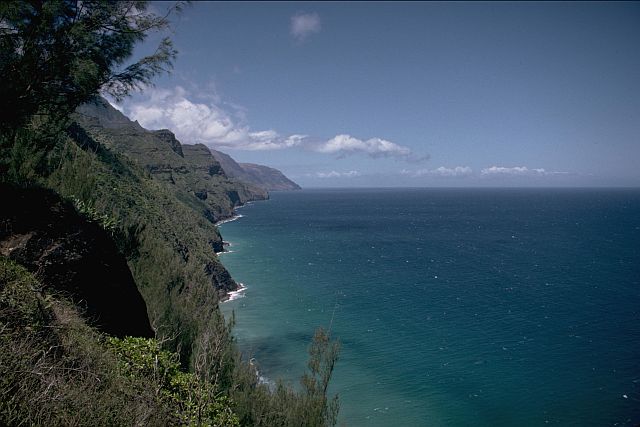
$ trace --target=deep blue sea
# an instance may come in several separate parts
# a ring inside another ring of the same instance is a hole
[[[222,236],[232,244],[221,259],[236,280],[247,285],[244,297],[222,304],[224,312],[237,314],[235,331],[241,350],[257,361],[261,374],[269,379],[282,378],[295,385],[305,369],[307,347],[317,326],[331,327],[331,334],[343,344],[331,389],[341,400],[340,421],[352,426],[536,426],[545,425],[604,426],[640,424],[640,190],[582,189],[334,189],[273,193],[269,201],[255,202],[237,211],[244,217],[221,226]]]

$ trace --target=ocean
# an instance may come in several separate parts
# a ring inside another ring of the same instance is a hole
[[[279,377],[296,386],[306,366],[306,350],[316,327],[330,328],[332,337],[341,341],[341,354],[329,389],[340,396],[340,422],[350,426],[529,426],[548,425],[577,426],[638,425],[640,421],[640,189],[315,189],[295,192],[273,192],[269,201],[251,203],[237,211],[242,217],[219,227],[225,240],[232,243],[220,258],[235,279],[247,287],[240,297],[221,305],[225,314],[236,313],[235,336],[246,357],[254,357],[266,382]]]

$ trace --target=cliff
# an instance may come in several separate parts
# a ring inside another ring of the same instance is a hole
[[[291,425],[310,419],[302,424],[319,425],[320,416],[310,410],[327,401],[323,396],[310,396],[287,389],[276,395],[257,380],[254,367],[240,361],[229,326],[218,309],[218,301],[237,285],[215,255],[223,247],[214,221],[231,214],[234,207],[252,198],[267,197],[266,190],[230,178],[204,145],[183,146],[169,130],[147,131],[102,101],[81,108],[65,131],[52,135],[54,143],[39,168],[27,161],[16,181],[0,175],[7,188],[0,188],[6,202],[0,210],[0,424],[84,425],[88,422],[98,425],[182,425],[199,423],[204,410],[212,425],[252,425],[267,418],[269,425]],[[14,149],[0,154],[15,163],[32,148],[30,138],[42,136],[26,128],[24,138],[17,139]],[[156,334],[158,340],[126,337],[120,341],[112,336]],[[201,392],[194,407],[194,389]]]
[[[211,152],[217,161],[221,164],[222,168],[227,175],[240,181],[247,184],[270,191],[295,190],[299,190],[300,186],[286,177],[283,173],[276,169],[261,165],[249,163],[238,163],[227,154],[212,149]]]
[[[87,315],[113,335],[150,336],[152,327],[162,337],[168,337],[171,348],[180,349],[182,362],[188,365],[194,346],[194,340],[208,324],[218,324],[216,305],[227,293],[239,287],[215,255],[223,249],[222,239],[214,223],[232,215],[234,208],[250,200],[265,199],[269,195],[264,188],[229,177],[205,145],[182,145],[169,130],[148,131],[126,117],[102,98],[78,108],[67,131],[49,157],[51,168],[40,184],[54,191],[62,198],[56,201],[44,195],[50,206],[30,204],[5,207],[1,219],[8,221],[5,228],[13,230],[6,237],[6,254],[33,271],[42,271],[76,302],[86,304]],[[117,261],[110,254],[115,243],[96,234],[98,225],[90,221],[73,229],[73,209],[62,201],[76,200],[87,214],[107,223],[114,235],[121,257]],[[120,306],[140,317],[138,322],[118,315]],[[146,305],[147,317],[138,315]],[[13,244],[25,236],[19,248]],[[37,211],[50,213],[38,218]],[[65,218],[51,217],[56,211]]]
[[[47,292],[62,295],[81,307],[90,322],[102,331],[115,336],[137,336],[152,337],[153,333],[147,315],[146,305],[137,288],[125,258],[119,252],[112,239],[99,224],[90,222],[78,214],[73,206],[48,189],[23,189],[0,184],[0,192],[8,203],[3,203],[0,208],[0,254],[19,263],[38,275]]]
[[[251,200],[263,200],[268,198],[268,192],[264,189],[229,177],[207,147],[201,144],[193,145],[182,145],[185,158],[190,164],[194,173],[195,180],[192,184],[196,197],[211,207],[217,206],[218,200],[223,197],[229,200],[232,208]]]
[[[298,391],[281,384],[276,392],[258,380],[254,364],[244,363],[231,334],[232,324],[219,312],[219,299],[238,286],[216,257],[223,243],[214,223],[233,214],[233,209],[246,201],[268,197],[265,188],[230,177],[208,151],[199,146],[186,150],[169,129],[150,131],[126,117],[98,95],[103,90],[120,98],[152,83],[153,79],[172,66],[177,53],[170,39],[163,37],[155,53],[140,59],[131,57],[137,45],[155,30],[169,30],[170,22],[182,9],[179,4],[159,16],[144,2],[15,2],[2,7],[3,40],[0,44],[1,69],[0,160],[0,421],[0,426],[29,425],[95,426],[128,425],[324,425],[336,423],[318,378],[327,374],[311,369],[304,377],[305,390]],[[328,366],[322,359],[324,338],[320,335],[309,366]]]
[[[204,145],[182,145],[170,130],[149,131],[129,119],[113,107],[104,99],[99,99],[94,103],[89,103],[82,106],[77,110],[76,121],[91,137],[113,151],[123,154],[145,168],[155,179],[164,183],[181,200],[201,213],[213,223],[232,215],[234,208],[250,200],[259,200],[267,198],[268,194],[264,189],[230,178]]]
[[[250,180],[249,182],[260,183],[259,185],[264,187],[270,191],[279,191],[298,190],[302,188],[299,185],[289,179],[280,171],[274,168],[251,163],[240,163],[240,165]]]
[[[40,185],[53,190],[65,200],[77,200],[90,215],[102,220],[115,233],[113,239],[125,260],[136,287],[146,304],[148,320],[138,324],[151,324],[158,337],[164,340],[165,348],[179,351],[181,363],[186,367],[192,362],[192,353],[198,350],[197,338],[208,328],[219,328],[221,321],[216,304],[229,292],[239,287],[217,258],[216,252],[223,250],[222,239],[214,223],[233,214],[234,207],[250,199],[266,197],[266,191],[254,191],[226,176],[212,155],[197,157],[187,149],[187,157],[182,151],[182,146],[170,131],[147,131],[102,100],[79,108],[66,134],[60,135],[56,148],[49,155],[50,171],[38,178]],[[120,302],[105,298],[112,304],[111,309],[117,310]],[[68,267],[60,263],[61,272]]]

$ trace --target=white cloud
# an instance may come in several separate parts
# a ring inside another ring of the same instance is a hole
[[[316,172],[315,175],[310,175],[319,178],[339,178],[341,177],[346,178],[350,178],[355,177],[360,175],[361,174],[357,171],[353,170],[346,172],[338,172],[334,170],[333,170],[329,172]]]
[[[426,176],[451,177],[463,177],[471,175],[473,171],[470,167],[466,166],[458,166],[451,168],[442,166],[435,169],[420,169],[416,171],[412,171],[404,169],[400,172],[405,175],[410,175],[415,177]]]
[[[319,33],[321,29],[321,24],[319,15],[316,13],[299,13],[291,17],[290,31],[295,40],[301,43],[305,41],[311,34]]]
[[[181,142],[190,144],[199,143],[221,149],[248,150],[278,150],[296,147],[315,152],[334,155],[339,158],[354,154],[363,154],[374,158],[383,157],[394,157],[409,161],[419,161],[424,159],[416,157],[409,148],[380,138],[373,138],[362,140],[343,133],[325,141],[302,134],[282,135],[273,129],[261,130],[252,130],[246,122],[246,111],[238,106],[222,102],[216,94],[208,95],[204,90],[194,94],[179,85],[171,90],[150,88],[137,101],[127,100],[120,108],[130,117],[149,129],[167,128],[174,132]]]
[[[346,134],[340,134],[327,141],[316,143],[313,150],[323,153],[334,154],[341,158],[354,153],[364,153],[372,157],[396,157],[406,159],[413,159],[413,152],[407,147],[379,138],[372,138],[365,140],[359,139]]]
[[[481,176],[539,176],[560,175],[567,174],[567,172],[551,171],[547,171],[543,168],[535,168],[529,169],[528,167],[524,166],[507,167],[491,166],[492,167],[481,169]]]
[[[431,171],[430,172],[435,175],[447,177],[469,176],[472,172],[472,168],[466,166],[462,167],[463,166],[457,166],[453,168],[447,168],[442,166],[438,168]]]
[[[229,148],[249,150],[273,150],[291,147],[303,142],[304,135],[281,136],[274,130],[252,131],[242,120],[242,114],[234,116],[214,102],[215,96],[211,97],[205,102],[192,101],[189,92],[179,86],[172,90],[160,89],[151,89],[146,91],[144,100],[132,103],[125,104],[125,110],[131,118],[138,121],[143,127],[151,129],[167,128],[173,131],[179,140],[185,143],[200,143],[221,148]]]

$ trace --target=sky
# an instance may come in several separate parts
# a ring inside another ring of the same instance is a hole
[[[123,101],[117,107],[148,129],[170,128],[183,144],[202,143],[231,155],[238,161],[264,164],[279,169],[303,187],[369,187],[580,186],[640,186],[640,21],[639,2],[513,2],[195,2],[174,18],[170,35],[179,53],[172,74],[156,79],[156,85]],[[162,35],[154,34],[135,52],[134,59],[152,51]],[[152,3],[151,7],[163,12],[166,3]]]

